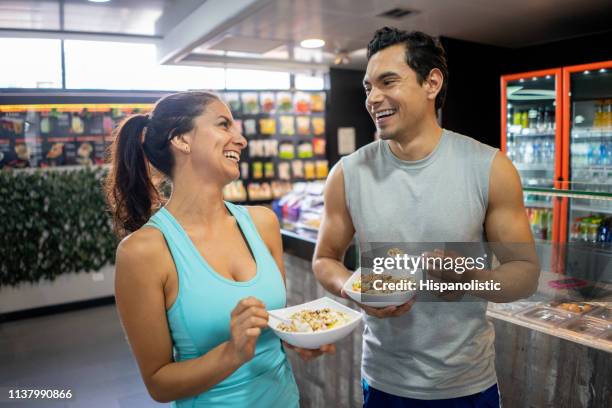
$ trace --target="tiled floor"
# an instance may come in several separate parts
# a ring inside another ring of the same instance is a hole
[[[170,405],[157,403],[150,398],[145,388],[120,325],[115,306],[111,305],[48,316],[0,324],[0,407],[54,407],[121,408],[166,407]],[[71,389],[74,397],[68,401],[40,401],[8,400],[8,390],[13,388],[26,389]]]

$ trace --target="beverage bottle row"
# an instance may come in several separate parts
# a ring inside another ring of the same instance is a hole
[[[548,164],[553,165],[555,157],[555,147],[554,140],[547,138],[543,140],[520,140],[511,136],[508,138],[507,149],[507,155],[514,163],[529,164]]]
[[[570,150],[572,157],[572,167],[579,167],[602,166],[612,166],[612,141],[601,141],[603,142],[579,143],[572,143]]]
[[[605,217],[601,215],[592,215],[584,217],[578,217],[573,220],[570,232],[570,241],[579,242],[604,243],[608,243],[612,242],[612,216]]]
[[[528,218],[530,225],[534,238],[538,239],[547,240],[551,240],[552,236],[552,227],[553,215],[551,209],[541,208],[530,208],[526,208]]]
[[[593,122],[593,128],[612,128],[612,99],[601,99],[596,101],[595,102],[595,112]]]
[[[555,132],[555,111],[553,106],[541,106],[536,108],[523,109],[513,108],[509,108],[509,115],[512,119],[511,124],[515,126],[520,126],[524,129],[532,129],[539,133]]]

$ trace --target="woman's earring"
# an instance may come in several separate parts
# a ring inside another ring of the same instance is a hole
[[[190,152],[190,149],[188,145],[186,146],[185,147],[185,152],[188,153]]]

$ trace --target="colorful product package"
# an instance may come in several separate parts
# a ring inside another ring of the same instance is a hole
[[[277,112],[289,113],[293,111],[293,101],[291,93],[287,92],[278,92],[276,96],[276,108]]]
[[[276,134],[276,120],[273,118],[266,118],[264,119],[259,119],[260,131],[261,134],[266,135],[272,135]]]
[[[297,124],[297,130],[298,134],[303,135],[309,135],[311,134],[310,127],[310,118],[307,116],[299,116],[296,118]]]
[[[294,116],[285,116],[285,115],[279,117],[280,127],[280,131],[281,135],[287,135],[291,136],[295,134]]]
[[[311,103],[311,108],[312,112],[322,112],[325,110],[325,106],[326,94],[322,92],[320,93],[313,93],[310,95]]]
[[[325,132],[325,119],[322,117],[315,117],[310,121],[312,122],[313,134],[317,136],[322,136]]]
[[[316,155],[325,155],[326,142],[325,139],[319,138],[314,138],[313,141],[313,153]]]
[[[284,159],[293,159],[295,156],[295,152],[294,145],[291,143],[281,143],[279,147],[279,155],[278,153],[279,158]]]
[[[298,155],[297,153],[298,158],[312,158],[313,156],[313,147],[311,143],[309,142],[303,142],[298,145]]]
[[[241,96],[243,112],[245,114],[258,114],[260,111],[259,107],[258,94],[249,92],[250,93],[243,93]]]
[[[306,93],[302,92],[296,92],[294,98],[294,112],[302,114],[306,114],[311,112],[311,107],[310,103],[311,103],[310,95]]]
[[[265,113],[272,113],[275,111],[276,107],[275,97],[274,93],[268,92],[264,92],[260,94],[260,101],[261,111]]]

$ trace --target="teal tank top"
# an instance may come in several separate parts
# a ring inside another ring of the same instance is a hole
[[[146,225],[159,229],[164,236],[173,258],[178,275],[178,294],[175,302],[166,313],[173,344],[174,359],[178,362],[199,357],[230,338],[230,313],[241,299],[252,296],[262,301],[268,310],[286,307],[286,292],[282,276],[275,261],[257,230],[246,208],[226,202],[226,206],[236,220],[256,262],[256,274],[250,281],[238,282],[227,279],[216,273],[204,259],[177,220],[163,207],[152,216]],[[294,377],[279,339],[270,329],[265,328],[258,339],[254,357],[221,382],[202,394],[174,402],[173,406],[178,408],[193,407],[276,407],[283,408],[299,406],[299,396]]]

